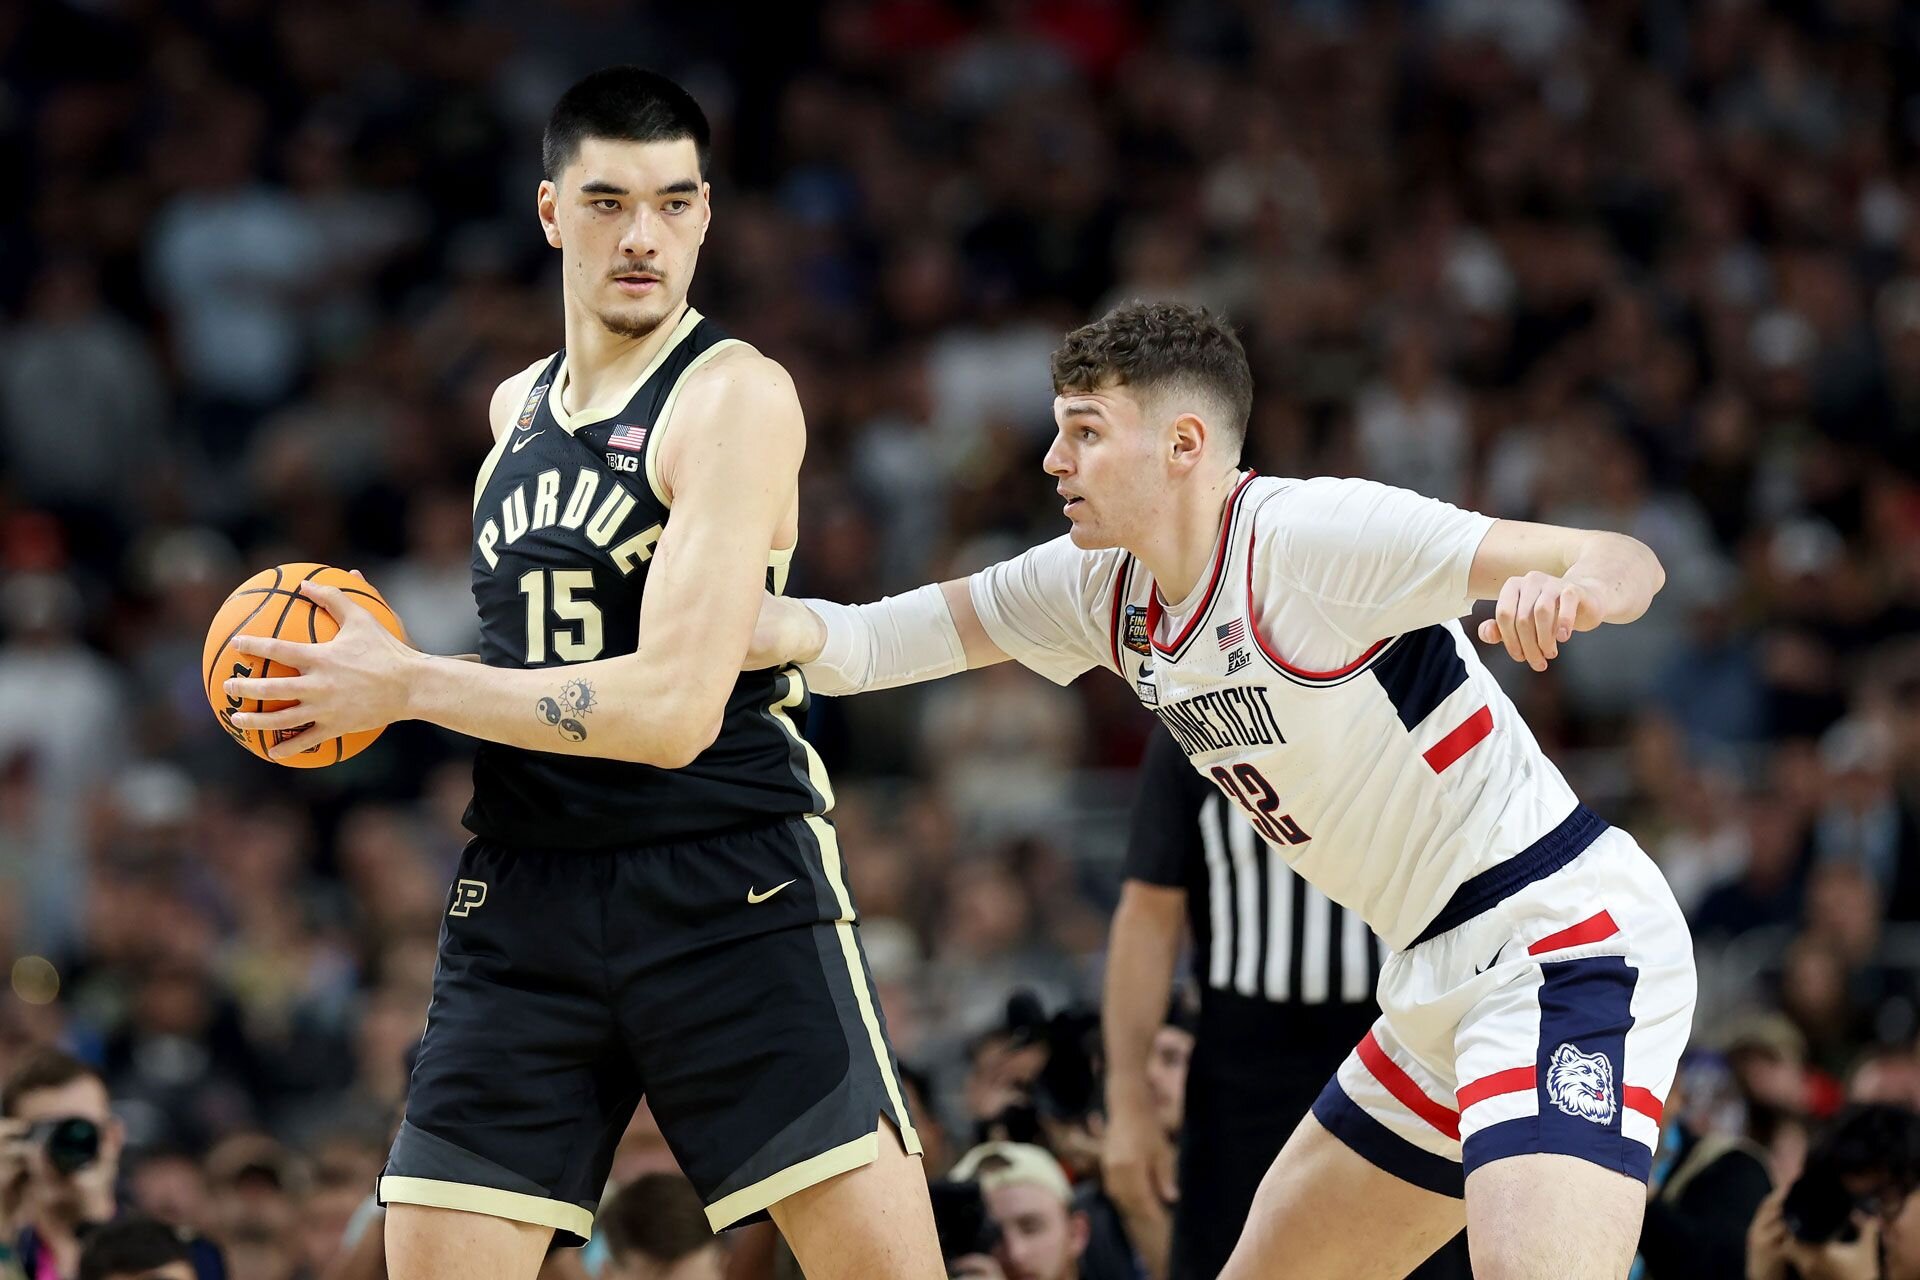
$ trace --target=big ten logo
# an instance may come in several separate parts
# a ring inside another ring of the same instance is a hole
[[[634,455],[609,452],[605,455],[608,466],[614,471],[626,473],[636,473],[639,468],[639,458]]]
[[[461,879],[456,882],[453,894],[453,901],[448,914],[455,917],[465,917],[485,903],[489,889],[485,882],[471,879]]]

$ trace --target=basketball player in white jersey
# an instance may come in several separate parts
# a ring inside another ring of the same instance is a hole
[[[1167,726],[1188,756],[1312,884],[1363,917],[1393,950],[1379,981],[1382,1016],[1338,1072],[1269,1171],[1223,1279],[1402,1277],[1465,1223],[1481,1280],[1624,1276],[1635,1248],[1659,1117],[1691,1020],[1696,985],[1687,926],[1659,874],[1633,841],[1582,806],[1481,662],[1457,620],[1479,600],[1498,601],[1479,636],[1541,672],[1576,632],[1639,619],[1665,577],[1649,548],[1624,535],[1498,520],[1363,480],[1258,478],[1238,465],[1253,389],[1244,353],[1228,326],[1202,310],[1132,303],[1068,335],[1053,361],[1057,434],[1044,462],[1064,501],[1070,533],[975,575],[865,606],[766,599],[748,664],[800,661],[816,692],[850,694],[1014,659],[1062,684],[1097,666],[1120,676]]]

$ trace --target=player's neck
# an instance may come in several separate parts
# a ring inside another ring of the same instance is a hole
[[[565,410],[576,413],[595,403],[601,392],[628,384],[649,365],[679,325],[689,304],[685,300],[644,337],[625,337],[609,331],[600,322],[569,302],[565,318],[566,381],[559,390]]]
[[[1228,501],[1245,473],[1237,466],[1212,483],[1194,490],[1190,496],[1176,494],[1172,519],[1156,522],[1151,537],[1135,548],[1129,548],[1150,572],[1164,604],[1176,605],[1188,599],[1209,569],[1218,545],[1222,524],[1226,517]]]

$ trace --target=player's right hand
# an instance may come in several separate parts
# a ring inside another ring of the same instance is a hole
[[[1480,623],[1477,634],[1485,644],[1503,644],[1512,659],[1542,673],[1559,654],[1559,646],[1577,632],[1591,631],[1601,625],[1606,616],[1598,591],[1590,584],[1535,571],[1506,580],[1497,599],[1494,618]]]
[[[1159,1213],[1179,1199],[1175,1150],[1151,1106],[1123,1106],[1110,1110],[1101,1158],[1104,1190],[1125,1213]]]

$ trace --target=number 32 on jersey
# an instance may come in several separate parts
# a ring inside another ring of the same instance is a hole
[[[1311,838],[1290,815],[1277,813],[1281,801],[1274,788],[1252,764],[1241,763],[1232,767],[1216,766],[1210,770],[1211,776],[1224,794],[1238,805],[1259,832],[1269,841],[1276,844],[1301,845]]]

